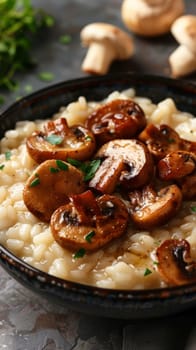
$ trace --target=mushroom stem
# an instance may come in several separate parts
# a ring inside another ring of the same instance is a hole
[[[184,45],[180,45],[170,56],[169,58],[169,62],[171,67],[172,76],[174,77],[178,77],[187,75],[195,71],[196,69],[196,55],[185,46]]]
[[[103,42],[92,42],[88,50],[85,58],[82,65],[82,69],[84,72],[101,75],[106,74],[112,61],[114,60],[116,56],[116,52],[113,46],[107,41]]]

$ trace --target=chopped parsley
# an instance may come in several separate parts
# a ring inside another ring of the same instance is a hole
[[[62,143],[63,139],[62,137],[58,135],[53,134],[51,135],[50,135],[46,137],[45,138],[46,141],[53,145],[58,145]]]
[[[88,181],[92,178],[99,167],[101,163],[101,161],[100,159],[96,159],[89,162],[82,162],[78,160],[70,158],[67,158],[67,162],[76,167],[82,171],[83,171],[84,175],[84,181]]]
[[[60,160],[56,160],[56,164],[59,169],[66,171],[68,170],[68,165],[64,162]]]
[[[64,45],[66,45],[70,43],[72,39],[70,35],[68,35],[64,34],[66,35],[61,35],[59,39],[59,42]]]
[[[39,79],[45,82],[50,82],[54,80],[54,74],[50,72],[41,72],[41,74],[40,72],[38,76],[39,78]]]
[[[40,184],[40,182],[39,175],[37,174],[35,174],[35,177],[30,184],[29,187],[34,187]]]
[[[10,160],[11,158],[11,151],[6,151],[5,154],[5,158],[6,160]]]
[[[88,135],[88,136],[85,137],[86,142],[87,141],[91,141],[92,139],[92,137]]]
[[[153,272],[148,268],[146,268],[144,272],[144,276],[147,276],[151,274]]]
[[[50,168],[50,172],[53,173],[57,173],[61,170],[59,168],[51,167]]]
[[[89,163],[86,168],[85,171],[84,181],[88,181],[94,177],[94,175],[99,167],[101,163],[101,160],[99,159],[95,160],[94,160]]]
[[[196,206],[192,206],[191,209],[192,212],[196,213]]]
[[[0,170],[3,170],[5,166],[6,165],[2,164],[0,166]]]
[[[84,257],[84,256],[86,252],[87,251],[83,248],[80,248],[74,255],[74,259],[76,259]]]
[[[85,236],[85,240],[89,243],[91,243],[92,238],[95,236],[95,231],[91,231]]]
[[[28,84],[26,86],[25,84],[24,91],[27,93],[29,93],[33,91],[33,89],[32,85]]]

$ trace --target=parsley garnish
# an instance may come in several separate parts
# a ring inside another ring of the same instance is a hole
[[[1,165],[0,166],[0,170],[4,170],[2,169],[6,166],[3,164]]]
[[[61,170],[58,168],[50,167],[50,172],[53,173],[57,173]]]
[[[24,91],[27,93],[29,93],[33,91],[33,89],[32,85],[28,84],[26,86],[25,84]]]
[[[192,212],[196,213],[196,206],[192,206],[191,209]]]
[[[144,276],[147,276],[153,272],[148,268],[146,268],[144,274]]]
[[[19,71],[23,71],[35,64],[32,59],[31,46],[33,41],[33,37],[38,33],[41,28],[50,26],[51,24],[50,16],[44,14],[43,10],[40,10],[33,7],[30,0],[4,0],[0,2],[0,12],[1,16],[0,23],[0,64],[1,68],[0,73],[0,87],[6,88],[12,90],[16,88],[16,83],[14,80],[15,73]]]
[[[85,172],[84,181],[88,181],[94,177],[94,175],[99,167],[101,163],[101,160],[99,159],[95,160],[94,160],[89,163],[88,164],[85,170]]]
[[[10,160],[11,158],[11,151],[6,151],[5,154],[5,158],[6,160]]]
[[[45,82],[49,82],[54,80],[54,74],[50,72],[42,72],[38,74],[39,79]]]
[[[76,259],[84,257],[84,256],[86,252],[87,251],[83,248],[79,249],[74,255],[74,259]]]
[[[58,135],[53,134],[51,135],[50,135],[46,137],[45,138],[46,141],[53,145],[58,145],[62,143],[63,139],[62,137]]]
[[[70,35],[63,35],[61,36],[60,36],[59,40],[61,44],[62,44],[66,45],[70,43],[72,39]]]
[[[30,187],[34,187],[40,184],[40,182],[39,175],[37,174],[35,174],[35,179],[33,180],[32,181],[29,186]]]
[[[91,231],[85,236],[85,240],[89,243],[91,243],[92,238],[95,236],[95,231]]]
[[[64,162],[60,160],[56,160],[56,164],[59,169],[66,171],[68,170],[68,165]]]
[[[85,141],[91,141],[92,139],[92,137],[90,136],[86,136],[85,139]]]
[[[82,162],[75,159],[69,158],[67,158],[67,162],[68,162],[72,165],[76,167],[82,171],[83,171],[84,175],[84,181],[88,181],[92,178],[99,167],[101,162],[101,160],[100,159],[89,161],[91,162]]]

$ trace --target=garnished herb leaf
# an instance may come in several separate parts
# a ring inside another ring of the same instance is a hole
[[[89,161],[91,162],[82,162],[75,159],[69,158],[67,158],[67,162],[68,162],[72,165],[76,167],[82,171],[83,171],[84,175],[84,181],[88,181],[92,178],[99,167],[101,163],[101,161],[100,159]]]
[[[94,160],[89,163],[86,168],[85,171],[84,181],[88,181],[93,178],[94,175],[99,167],[101,163],[101,160],[99,159],[95,160]]]
[[[90,136],[86,136],[85,139],[87,141],[91,141],[92,139],[92,137]]]
[[[155,265],[159,265],[159,262],[157,261],[153,261],[154,266]]]
[[[196,206],[192,206],[191,209],[192,212],[196,213]]]
[[[3,170],[5,166],[6,165],[2,164],[0,166],[0,170]]]
[[[68,170],[68,165],[64,162],[60,160],[56,160],[56,164],[59,169],[66,171]]]
[[[83,248],[80,249],[75,253],[73,257],[75,258],[73,259],[76,259],[84,257],[84,256],[86,252],[87,251]]]
[[[6,160],[10,160],[11,158],[11,151],[6,151],[5,154],[5,158]]]
[[[54,74],[50,72],[42,72],[38,74],[39,79],[45,82],[49,82],[54,80]]]
[[[95,236],[95,231],[91,231],[85,236],[85,240],[89,243],[91,243],[92,238]]]
[[[34,90],[33,89],[32,85],[28,84],[26,85],[25,85],[24,90],[26,93],[30,93]]]
[[[46,141],[53,145],[58,145],[62,143],[63,139],[61,136],[54,134],[52,134],[46,137],[45,138]]]
[[[151,274],[153,272],[148,268],[146,268],[144,272],[144,276],[147,276]]]
[[[35,179],[33,180],[32,181],[29,186],[30,187],[34,187],[40,184],[40,182],[39,175],[37,174],[35,174]]]
[[[50,172],[53,173],[57,173],[61,170],[58,168],[50,167]]]
[[[72,39],[70,35],[63,35],[61,36],[60,36],[59,40],[61,44],[62,44],[66,45],[70,43]]]

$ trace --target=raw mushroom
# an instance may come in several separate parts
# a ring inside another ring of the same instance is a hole
[[[53,212],[60,206],[68,202],[68,196],[73,193],[77,194],[83,192],[86,188],[85,184],[83,180],[83,173],[79,170],[73,166],[67,163],[60,160],[47,160],[38,166],[33,173],[29,178],[24,188],[23,195],[24,202],[30,212],[31,212],[42,221],[49,222]]]
[[[160,126],[156,126],[153,124],[148,124],[146,128],[140,133],[138,137],[140,141],[144,142],[147,146],[150,152],[157,161],[165,157],[169,153],[175,151],[181,150],[185,150],[196,154],[196,142],[189,141],[181,138],[176,131],[169,126],[165,124],[161,124]]]
[[[143,111],[138,104],[131,100],[116,99],[107,103],[100,107],[96,110],[87,118],[86,123],[86,127],[92,131],[96,139],[96,144],[101,145],[109,141],[114,139],[127,138],[132,138],[146,126],[146,120],[145,115]]]
[[[196,168],[196,154],[190,153],[192,152],[182,151],[175,151],[170,153],[169,153],[162,159],[158,162],[157,166],[159,178],[164,181],[174,180],[182,178],[192,173]]]
[[[176,214],[180,207],[182,202],[182,195],[180,189],[175,185],[168,186],[164,188],[157,192],[149,185],[144,187],[140,190],[136,190],[129,193],[130,203],[130,216],[136,226],[141,229],[150,229],[154,227],[159,226],[166,223]]]
[[[82,64],[82,70],[87,73],[102,75],[106,74],[108,71],[111,63],[115,60],[124,60],[130,58],[133,54],[134,49],[134,45],[131,37],[127,33],[123,31],[119,28],[110,24],[104,23],[92,23],[87,25],[82,29],[81,34],[81,40],[83,45],[89,47],[87,54]]]
[[[172,75],[175,77],[179,77],[187,75],[196,71],[196,16],[190,15],[185,15],[177,19],[173,24],[171,28],[171,32],[177,41],[181,45],[170,55],[169,59]]]
[[[144,144],[139,141],[134,139],[128,140],[118,140],[114,140],[107,143],[102,146],[97,153],[95,157],[103,159],[103,161],[88,186],[104,193],[112,193],[115,189],[116,185],[120,183],[124,188],[133,189],[140,187],[147,183],[151,180],[154,173],[154,166],[152,158],[149,152]]]
[[[121,13],[122,18],[126,26],[132,31],[140,35],[147,36],[155,36],[169,32],[171,26],[175,19],[181,15],[184,11],[184,0],[124,0],[122,4]]]
[[[95,140],[93,135],[91,131],[87,130],[85,127],[78,125],[73,126],[69,128],[66,119],[60,118],[55,121],[49,121],[44,127],[44,131],[39,131],[35,132],[30,136],[27,139],[26,143],[27,149],[31,157],[38,163],[40,163],[48,159],[55,159],[66,160],[68,157],[79,160],[85,160],[89,158],[93,153],[95,149]]]
[[[196,283],[196,263],[191,259],[190,250],[190,245],[187,240],[170,239],[163,242],[157,250],[158,266],[157,264],[158,270],[162,277],[168,284],[173,285],[182,285],[190,283]]]
[[[126,206],[119,198],[109,195],[104,195],[98,198],[95,198],[92,192],[89,190],[79,195],[70,196],[70,202],[66,205],[59,208],[54,212],[51,218],[51,230],[55,239],[62,247],[74,250],[84,249],[88,251],[92,251],[101,247],[116,238],[121,236],[125,232],[128,221],[128,212]]]

